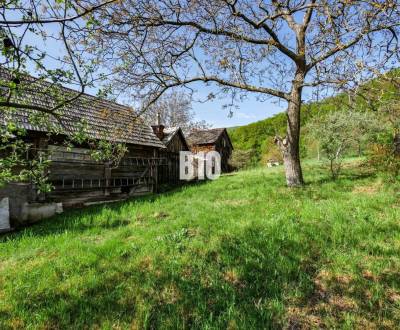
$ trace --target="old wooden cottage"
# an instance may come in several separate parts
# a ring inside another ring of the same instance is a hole
[[[197,130],[190,133],[187,139],[190,149],[193,153],[213,151],[219,152],[221,156],[221,168],[222,172],[229,172],[230,170],[229,159],[231,155],[233,150],[233,146],[226,128],[215,128],[217,129]]]
[[[154,125],[152,127],[154,132],[164,144],[166,148],[161,151],[162,158],[166,161],[162,163],[159,168],[159,184],[176,184],[180,182],[179,175],[179,159],[181,151],[188,151],[190,150],[183,132],[180,127],[165,127],[162,125]]]
[[[48,194],[39,193],[33,182],[15,182],[0,189],[0,200],[8,197],[10,218],[15,222],[29,222],[50,215],[62,207],[91,204],[107,200],[116,200],[129,196],[140,195],[156,191],[158,184],[158,169],[165,161],[163,151],[167,149],[163,142],[154,134],[153,129],[138,118],[131,108],[86,94],[84,94],[56,111],[57,118],[50,115],[47,121],[42,121],[43,113],[32,110],[18,109],[0,111],[0,125],[7,125],[11,122],[26,130],[25,140],[32,145],[26,157],[37,157],[45,154],[51,161],[50,166],[46,169],[49,181],[53,188]],[[27,104],[54,109],[56,102],[53,92],[55,88],[50,84],[28,76],[21,83],[21,93],[16,97]],[[126,145],[127,151],[121,160],[116,163],[111,161],[99,161],[92,155],[90,142],[100,140],[118,142]],[[81,133],[88,137],[80,143],[76,143],[72,146],[65,145],[65,140],[77,133]],[[78,92],[62,87],[57,87],[58,94],[70,99]],[[3,70],[0,72],[3,82],[10,78],[7,72]],[[7,92],[3,86],[0,92]]]

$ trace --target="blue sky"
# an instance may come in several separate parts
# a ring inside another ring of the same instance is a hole
[[[205,103],[195,102],[192,105],[196,120],[203,120],[215,127],[228,127],[244,125],[270,117],[277,113],[284,111],[286,107],[286,102],[276,103],[274,99],[269,99],[263,102],[256,99],[256,95],[249,93],[247,98],[241,102],[235,104],[237,107],[230,116],[230,109],[223,108],[224,104],[228,104],[230,101],[229,95],[224,98],[216,98]],[[44,43],[41,38],[28,33],[25,43],[36,45],[39,48],[43,48],[50,54],[56,57],[64,55],[65,51],[63,46],[51,39],[47,39]],[[217,94],[219,88],[215,85],[207,86],[200,83],[193,87],[197,90],[196,98],[205,100],[210,93]],[[49,24],[45,27],[49,34],[57,34],[59,27],[57,24]],[[96,87],[87,89],[88,94],[96,95],[97,91]],[[49,67],[55,68],[58,66],[53,63],[46,61]],[[289,31],[284,27],[280,32],[284,35]],[[36,75],[32,66],[28,66],[32,75]],[[118,101],[127,104],[122,96]],[[302,98],[307,99],[307,91]],[[12,14],[10,18],[16,18]],[[18,28],[14,31],[17,32]]]
[[[224,98],[218,97],[212,100],[206,102],[194,101],[192,105],[196,121],[204,120],[213,127],[229,127],[245,125],[254,122],[270,117],[277,113],[281,112],[285,110],[285,104],[281,102],[280,106],[272,99],[261,101],[257,100],[254,94],[249,93],[248,97],[241,102],[234,104],[238,107],[233,110],[232,116],[227,108],[223,109],[223,105],[230,102],[230,98],[227,96]],[[217,86],[207,86],[199,82],[195,87],[196,91],[195,99],[205,100],[212,91],[215,95],[219,90]],[[60,56],[65,52],[60,44],[56,44],[50,40],[46,40],[46,45],[44,45],[53,56]],[[87,94],[97,95],[97,87],[86,89]],[[29,68],[32,75],[36,75],[31,65]],[[126,104],[122,97],[118,101]],[[68,87],[74,88],[72,85]]]
[[[276,104],[273,99],[262,102],[256,99],[256,96],[249,93],[248,97],[241,102],[234,104],[238,107],[234,109],[231,115],[228,109],[224,109],[223,105],[230,102],[230,98],[227,96],[224,98],[218,97],[212,100],[205,102],[198,102],[194,101],[192,105],[196,121],[204,120],[213,127],[229,127],[245,125],[254,122],[270,117],[277,113],[281,112],[285,110],[285,103]],[[55,41],[50,38],[45,41],[30,33],[24,40],[24,44],[34,45],[41,49],[45,49],[47,53],[55,57],[61,57],[66,53],[63,45]],[[195,98],[205,100],[212,91],[215,95],[218,91],[218,86],[207,86],[201,82],[193,86],[197,91]],[[45,27],[49,34],[58,34],[59,26],[55,24],[50,24]],[[46,59],[45,64],[55,70],[60,64],[52,60]],[[85,90],[89,94],[96,95],[97,91],[96,87]],[[28,69],[32,75],[36,76],[34,66],[28,64]],[[126,104],[123,98],[118,99],[118,101]],[[17,28],[13,31],[23,31]],[[75,88],[72,85],[67,87]]]
[[[270,117],[277,113],[285,110],[285,103],[279,105],[275,103],[273,98],[263,102],[256,99],[256,96],[249,93],[248,97],[241,102],[234,104],[238,107],[234,109],[231,117],[229,110],[222,106],[230,102],[230,98],[227,96],[223,98],[218,97],[212,100],[205,102],[198,102],[194,101],[192,105],[196,121],[204,120],[213,127],[229,127],[245,125],[254,122]],[[47,53],[55,57],[61,57],[66,53],[63,45],[49,38],[45,41],[35,35],[29,33],[23,42],[26,44],[34,45],[41,49],[45,49]],[[204,100],[212,91],[215,95],[219,90],[217,85],[207,86],[201,82],[193,86],[197,92],[194,98]],[[49,34],[58,34],[59,30],[59,26],[55,24],[49,24],[45,28]],[[59,63],[52,60],[46,59],[44,64],[54,69],[58,67]],[[97,91],[96,87],[92,88],[87,88],[86,92],[92,95],[96,95]],[[28,64],[28,69],[32,75],[36,76],[34,66]],[[121,97],[118,101],[122,103],[126,104],[125,98]],[[23,31],[17,28],[15,31]],[[67,86],[73,88],[75,86]]]
[[[264,119],[285,110],[285,104],[281,102],[281,105],[275,104],[274,100],[268,100],[263,102],[256,100],[255,95],[249,94],[248,98],[241,103],[237,103],[238,109],[233,109],[233,115],[229,116],[229,109],[223,109],[223,105],[229,102],[230,98],[216,99],[205,103],[197,102],[193,102],[193,108],[197,120],[204,120],[214,127],[228,127],[245,125],[257,121]],[[198,95],[204,98],[211,92],[216,92],[218,88],[199,84],[197,87]]]

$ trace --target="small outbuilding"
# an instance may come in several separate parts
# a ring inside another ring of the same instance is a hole
[[[180,183],[180,174],[179,170],[180,162],[180,151],[188,151],[190,150],[183,132],[180,127],[165,127],[162,125],[154,125],[152,127],[154,132],[158,137],[162,141],[166,148],[161,151],[162,157],[166,160],[159,168],[159,172],[158,172],[160,184],[172,184],[174,185]]]
[[[195,154],[202,152],[216,151],[220,153],[221,159],[221,172],[229,172],[231,169],[229,164],[229,160],[231,156],[233,150],[233,146],[226,128],[214,128],[216,129],[198,130],[192,131],[187,138],[187,139],[191,152]]]

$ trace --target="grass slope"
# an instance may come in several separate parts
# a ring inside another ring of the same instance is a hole
[[[184,188],[167,194],[118,204],[71,211],[45,222],[0,239],[0,328],[103,328],[164,328],[239,329],[331,327],[350,328],[397,327],[400,323],[400,190],[398,185],[385,185],[363,167],[362,171],[353,163],[346,166],[345,175],[336,182],[329,181],[318,165],[308,165],[305,169],[308,186],[303,189],[285,189],[281,169],[265,170],[258,169],[225,176],[216,181]]]

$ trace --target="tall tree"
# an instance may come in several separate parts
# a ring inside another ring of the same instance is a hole
[[[127,0],[118,2],[92,15],[103,24],[95,31],[90,31],[88,39],[92,41],[90,46],[104,63],[109,65],[115,75],[115,85],[125,91],[131,91],[138,99],[151,96],[147,106],[151,106],[167,90],[177,87],[193,88],[196,83],[215,84],[220,87],[222,92],[229,93],[236,99],[247,93],[255,93],[261,101],[271,97],[287,103],[287,127],[285,136],[277,136],[275,140],[281,151],[284,159],[287,185],[292,186],[303,185],[303,179],[299,150],[300,126],[300,110],[303,99],[314,95],[305,91],[306,87],[318,87],[316,95],[321,95],[321,86],[326,93],[334,93],[337,89],[354,87],[354,83],[372,76],[371,71],[365,70],[364,63],[380,72],[398,63],[398,52],[397,35],[399,31],[400,13],[398,1],[392,0],[383,1],[276,0]]]
[[[205,121],[195,121],[194,114],[192,107],[191,98],[183,92],[173,91],[162,95],[153,106],[143,113],[142,117],[151,125],[160,124],[171,127],[181,127],[184,132],[188,132],[195,129],[203,129],[209,126]]]

